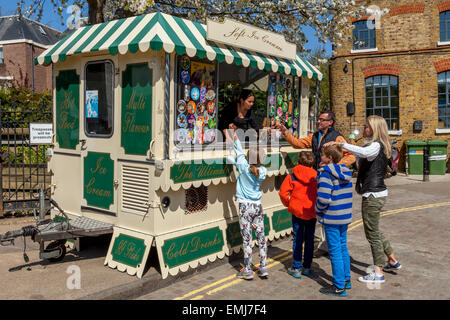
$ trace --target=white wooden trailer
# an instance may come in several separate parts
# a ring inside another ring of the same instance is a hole
[[[220,123],[220,94],[219,88],[226,83],[238,83],[267,93],[266,119],[269,124],[279,117],[291,126],[290,130],[299,137],[307,135],[309,86],[322,78],[322,74],[298,54],[278,35],[233,21],[227,21],[223,24],[208,22],[208,26],[157,12],[80,28],[35,58],[35,63],[45,65],[53,64],[54,142],[49,168],[53,173],[52,197],[72,219],[82,217],[113,225],[114,232],[104,264],[141,278],[151,247],[155,246],[163,278],[239,251],[242,245],[237,214],[238,205],[235,199],[236,170],[224,160],[230,151],[225,149],[217,127]],[[284,177],[296,162],[298,153],[286,143],[268,148],[268,177],[262,184],[266,234],[269,241],[291,233],[291,217],[279,200],[278,189]]]

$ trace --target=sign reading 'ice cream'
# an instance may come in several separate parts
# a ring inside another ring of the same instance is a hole
[[[230,19],[225,19],[223,23],[214,21],[207,19],[207,40],[229,45],[267,54],[272,56],[294,60],[296,57],[296,48],[295,44],[287,42],[282,35],[267,31],[263,29],[259,28]]]

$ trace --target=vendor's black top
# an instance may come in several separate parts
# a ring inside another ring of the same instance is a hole
[[[314,153],[315,157],[315,162],[314,169],[319,169],[319,165],[321,161],[321,150],[324,144],[335,141],[338,136],[342,135],[332,127],[330,127],[322,138],[322,139],[319,146],[319,134],[320,132],[318,131],[313,134],[312,141],[312,152]]]
[[[387,172],[388,160],[386,155],[384,151],[384,145],[380,141],[376,141],[380,143],[380,150],[377,156],[374,160],[370,161],[369,162],[366,158],[360,159],[357,180],[357,189],[358,193],[363,194],[367,192],[380,192],[386,190],[387,188],[384,182],[384,178]]]
[[[247,113],[244,118],[238,118],[237,103],[232,103],[226,107],[222,112],[222,116],[220,120],[219,127],[221,131],[224,129],[228,129],[230,123],[234,123],[238,129],[247,130],[252,128],[258,132],[262,127],[262,122],[252,109],[256,106],[253,106]]]

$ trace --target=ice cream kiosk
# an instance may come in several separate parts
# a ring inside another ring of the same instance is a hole
[[[264,93],[264,104],[257,107],[263,111],[267,127],[281,118],[294,135],[302,137],[307,135],[309,85],[323,78],[322,74],[297,53],[296,46],[286,42],[283,36],[231,20],[220,23],[208,20],[206,25],[157,12],[79,28],[34,59],[36,64],[53,65],[54,141],[49,167],[52,172],[52,197],[71,219],[83,218],[113,225],[113,233],[104,265],[141,277],[150,253],[157,255],[162,279],[240,251],[242,245],[235,194],[237,171],[225,161],[229,152],[218,128],[222,113],[228,112],[221,101],[221,89],[231,82]],[[291,233],[291,217],[278,198],[279,185],[297,161],[298,151],[283,142],[266,147],[268,176],[262,186],[266,236],[269,242]],[[250,143],[244,143],[244,149],[248,149]]]

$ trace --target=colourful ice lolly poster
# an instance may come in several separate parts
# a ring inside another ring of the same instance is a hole
[[[98,90],[87,90],[86,93],[86,118],[98,118]]]

